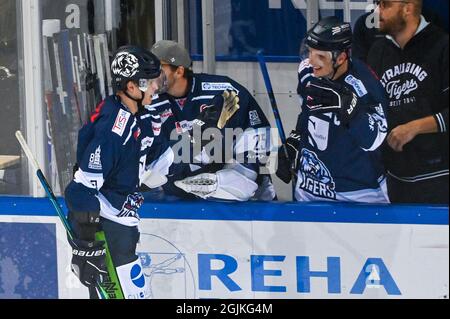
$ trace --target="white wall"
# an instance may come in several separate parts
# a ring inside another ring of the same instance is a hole
[[[449,288],[449,265],[448,226],[359,224],[329,223],[225,221],[167,220],[143,219],[140,227],[141,239],[137,252],[151,257],[151,264],[144,266],[144,272],[150,282],[153,298],[160,299],[196,299],[200,298],[241,299],[307,299],[312,298],[399,299],[423,298],[427,299],[448,298]],[[60,298],[88,298],[87,291],[70,271],[70,250],[59,222],[54,218],[58,228],[58,261]],[[210,269],[221,271],[236,262],[237,268],[228,275],[240,290],[232,291],[217,277],[200,272],[199,261],[209,255],[226,255],[229,265],[217,259],[211,259]],[[264,275],[264,286],[284,287],[285,291],[279,292],[272,291],[264,292],[252,288],[252,280],[260,278],[250,262],[253,255],[270,256],[279,256],[280,261],[267,261],[259,267],[259,271],[281,271],[276,275]],[[331,278],[303,276],[298,270],[297,257],[308,257],[310,272],[335,272],[336,276]],[[351,293],[362,273],[364,292]],[[298,292],[298,282],[310,282],[310,292]],[[387,272],[374,267],[369,261],[377,259],[384,265]],[[393,282],[401,294],[388,292],[386,287],[392,287]],[[200,289],[200,283],[211,281],[211,289]],[[340,288],[338,293],[329,293],[330,285]],[[332,268],[328,266],[328,258],[333,258],[337,263]]]

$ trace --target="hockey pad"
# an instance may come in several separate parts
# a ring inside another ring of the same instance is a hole
[[[151,189],[155,189],[164,185],[168,182],[167,175],[169,174],[169,170],[174,160],[174,155],[173,150],[169,147],[164,154],[163,154],[156,160],[148,166],[146,171],[142,175],[140,178],[140,182],[146,186]]]
[[[129,264],[124,265],[116,268],[117,274],[123,293],[125,299],[149,299],[151,295],[151,288],[145,275],[143,269],[140,258],[137,258],[137,260]]]
[[[225,169],[213,174],[202,174],[184,179],[184,180],[175,182],[175,185],[186,192],[197,196],[204,199],[215,198],[213,199],[227,200],[244,202],[253,197],[258,188],[257,184],[244,175],[233,169]]]
[[[164,185],[168,182],[168,180],[166,176],[162,175],[158,172],[153,170],[148,170],[146,171],[145,171],[141,178],[141,184],[143,184],[147,186],[147,187],[151,189],[155,189],[160,187]]]
[[[223,92],[222,96],[224,100],[223,105],[223,106],[220,117],[218,121],[217,126],[219,129],[223,129],[226,125],[227,123],[240,108],[239,102],[239,98],[236,92],[234,91],[229,91],[227,90]]]

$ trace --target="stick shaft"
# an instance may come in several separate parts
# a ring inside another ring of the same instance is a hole
[[[47,196],[51,202],[57,213],[67,232],[69,237],[73,240],[73,233],[71,228],[66,218],[64,213],[61,208],[54,194],[50,185],[49,184],[40,168],[38,163],[25,140],[21,132],[22,131],[17,131],[15,135],[21,146],[26,156],[33,167],[38,178],[45,191]]]
[[[269,98],[274,115],[277,127],[282,143],[285,144],[286,142],[286,137],[279,111],[276,101],[271,82],[270,78],[264,57],[264,56],[260,50],[257,54],[258,59],[263,76],[265,84],[269,97]]]

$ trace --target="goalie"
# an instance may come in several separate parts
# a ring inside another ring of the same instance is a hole
[[[187,51],[176,42],[163,40],[155,44],[151,51],[159,58],[168,81],[168,92],[154,97],[150,107],[157,109],[162,121],[162,135],[170,141],[175,154],[174,165],[170,168],[169,179],[163,188],[166,197],[174,197],[180,199],[205,199],[239,201],[247,201],[253,199],[269,201],[275,199],[275,192],[269,175],[262,174],[261,170],[271,149],[270,124],[260,107],[247,90],[236,82],[225,76],[192,73],[192,62]],[[241,133],[230,137],[226,130]],[[211,142],[216,148],[207,149]]]

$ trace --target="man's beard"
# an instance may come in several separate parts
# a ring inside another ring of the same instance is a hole
[[[392,19],[391,21],[384,20],[384,23],[380,25],[380,32],[385,34],[394,36],[402,31],[406,28],[406,20],[402,17],[400,17],[396,19]]]

